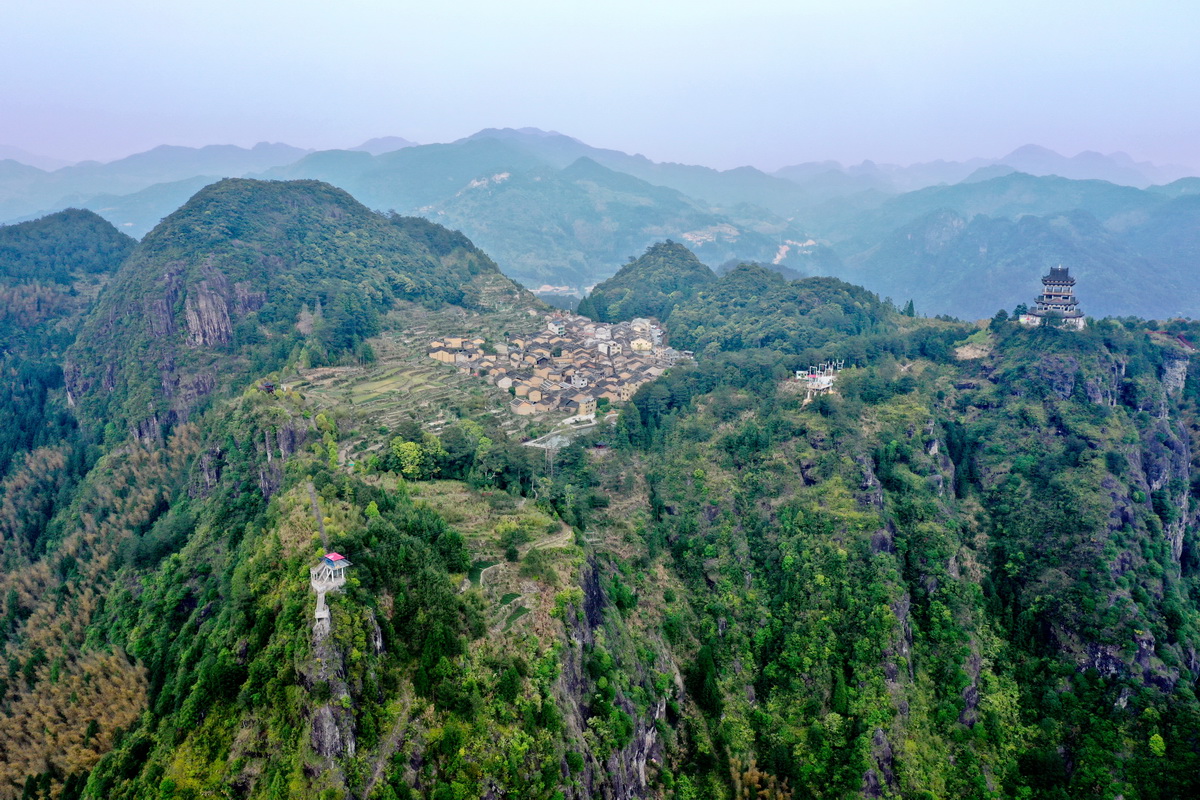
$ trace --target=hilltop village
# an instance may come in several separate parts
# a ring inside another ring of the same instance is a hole
[[[566,413],[573,418],[591,417],[612,403],[628,401],[641,386],[657,378],[670,366],[694,355],[689,351],[678,351],[666,345],[664,331],[653,321],[644,317],[614,324],[596,322],[578,315],[560,312],[547,316],[542,331],[511,337],[507,344],[490,346],[482,338],[446,337],[429,342],[428,357],[482,378],[514,395],[509,408],[519,416],[553,412]]]

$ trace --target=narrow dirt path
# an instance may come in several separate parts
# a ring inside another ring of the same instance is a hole
[[[548,549],[569,547],[574,543],[575,537],[573,529],[564,522],[559,532],[553,535],[537,541],[531,544],[528,549]]]
[[[312,513],[319,529],[323,546],[327,553],[329,550],[329,543],[322,515],[320,509],[316,492],[313,483],[309,480],[307,487],[311,503]]]
[[[485,577],[487,572],[496,568],[504,565],[504,561],[494,564],[480,571],[480,578],[479,585],[481,589],[485,586]]]
[[[373,789],[383,777],[393,755],[404,743],[404,735],[411,722],[411,716],[412,698],[406,685],[400,700],[401,709],[388,734],[380,744],[372,759],[374,764],[371,770],[371,774],[366,783],[362,797],[370,797]]]

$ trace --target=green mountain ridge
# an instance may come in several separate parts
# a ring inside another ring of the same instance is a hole
[[[711,261],[725,261],[740,252],[772,254],[779,235],[794,235],[783,220],[772,219],[766,212],[745,215],[713,213],[673,190],[655,186],[608,169],[588,159],[578,160],[560,172],[500,173],[460,191],[452,200],[424,209],[441,222],[466,230],[519,278],[531,282],[564,281],[577,287],[612,270],[612,266],[667,235],[692,240],[701,256]]]
[[[802,237],[786,221],[768,210],[743,205],[754,193],[741,193],[733,206],[717,208],[684,195],[648,174],[649,182],[634,172],[619,171],[626,162],[566,137],[494,136],[486,132],[452,144],[411,147],[371,159],[360,153],[320,153],[266,173],[266,177],[314,177],[339,185],[370,206],[420,214],[461,230],[490,252],[511,276],[530,285],[567,285],[580,289],[610,274],[631,254],[666,236],[689,238],[703,257],[717,264],[731,258],[768,258],[776,254],[780,239]]]
[[[62,359],[97,296],[136,243],[91,211],[71,209],[22,224],[0,227],[0,376],[0,480],[7,476],[11,465],[42,445],[64,437],[71,438],[75,424],[60,395],[63,382]]]
[[[353,353],[365,339],[379,332],[379,315],[399,298],[434,304],[472,304],[472,278],[497,271],[494,264],[460,235],[442,231],[423,220],[384,216],[371,212],[342,191],[316,181],[274,182],[228,179],[206,187],[146,236],[127,260],[87,321],[66,362],[67,391],[85,419],[133,425],[142,437],[158,437],[159,429],[187,419],[217,387],[244,379],[248,372],[268,372],[295,356],[317,364]]]
[[[712,271],[684,246],[669,240],[653,245],[640,257],[624,266],[612,277],[593,288],[581,304],[578,313],[603,322],[630,320],[637,317],[649,317],[665,320],[679,301],[689,296],[695,289],[716,279]]]

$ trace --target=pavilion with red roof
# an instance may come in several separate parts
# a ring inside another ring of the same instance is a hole
[[[312,569],[312,580],[317,581],[328,582],[339,586],[345,583],[345,570],[352,565],[345,556],[335,552],[329,552],[324,555],[318,565]]]

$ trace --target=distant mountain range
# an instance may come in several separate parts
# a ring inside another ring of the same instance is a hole
[[[1038,176],[1056,176],[1080,180],[1095,179],[1141,188],[1167,183],[1197,174],[1197,169],[1176,165],[1158,165],[1148,162],[1135,162],[1128,154],[1117,152],[1106,155],[1088,150],[1069,158],[1039,145],[1027,144],[998,159],[975,158],[960,162],[939,160],[902,166],[865,161],[857,165],[845,166],[835,161],[811,162],[780,168],[773,175],[804,185],[817,184],[831,187],[838,185],[857,190],[874,189],[891,193],[905,192],[939,184],[994,177],[1011,172],[1021,172]]]
[[[46,171],[55,170],[70,165],[75,162],[29,152],[21,148],[7,145],[0,145],[0,161],[11,160]]]
[[[379,155],[407,147],[418,146],[415,142],[395,136],[373,138],[349,150],[369,153],[373,155]]]
[[[885,199],[866,208],[832,204],[811,218],[811,228],[840,258],[829,267],[828,274],[862,284],[899,302],[913,298],[920,312],[977,319],[1031,300],[1049,266],[1066,265],[1079,280],[1078,292],[1086,314],[1157,318],[1200,315],[1200,276],[1194,267],[1200,254],[1200,180],[1184,179],[1163,187],[1141,190],[1097,180],[1082,181],[1013,173],[988,180],[928,188]]]
[[[47,171],[11,159],[0,161],[0,220],[11,223],[73,206],[95,210],[126,231],[138,236],[144,235],[151,227],[181,204],[176,195],[161,192],[156,194],[175,202],[155,206],[147,217],[120,218],[103,209],[123,206],[115,198],[124,197],[159,184],[188,181],[207,176],[210,183],[223,177],[237,177],[295,161],[310,152],[284,144],[263,142],[249,149],[226,144],[196,148],[165,145],[107,163],[87,161]]]
[[[749,167],[728,170],[669,163],[590,145],[560,133],[526,129],[487,129],[453,143],[419,145],[395,135],[370,140],[347,150],[310,151],[284,144],[192,148],[165,146],[105,164],[86,162],[49,170],[12,158],[0,161],[0,219],[11,223],[68,207],[89,208],[139,238],[196,192],[223,177],[324,180],[347,191],[368,207],[422,216],[460,230],[495,258],[506,274],[533,288],[579,296],[656,242],[674,238],[716,270],[746,261],[763,263],[789,276],[829,275],[852,280],[899,302],[912,298],[921,312],[976,318],[1029,299],[1044,268],[1061,262],[1078,275],[1084,310],[1091,314],[1200,315],[1200,282],[1191,277],[1200,245],[1200,177],[1181,177],[1187,169],[1136,162],[1125,154],[1082,153],[1070,158],[1030,144],[1001,158],[930,162],[907,166],[814,162],[786,167],[771,174]]]

